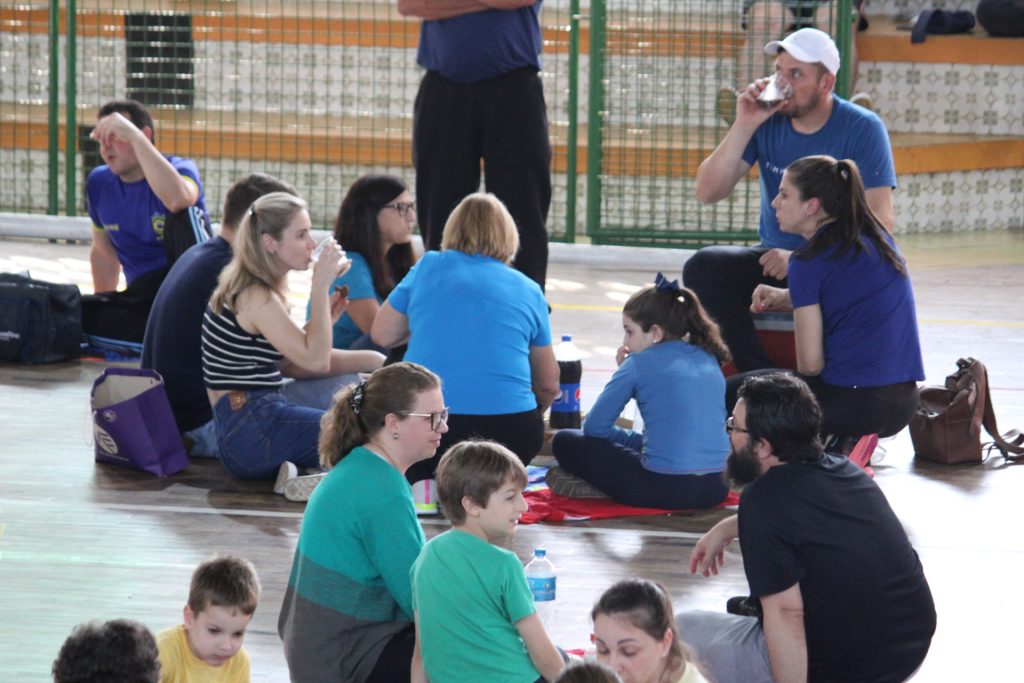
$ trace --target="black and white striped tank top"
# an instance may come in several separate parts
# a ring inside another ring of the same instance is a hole
[[[251,335],[240,326],[234,313],[224,305],[221,314],[215,314],[208,306],[205,312],[202,328],[202,367],[206,388],[224,390],[256,390],[280,387],[284,381],[277,364],[285,358],[261,335]]]

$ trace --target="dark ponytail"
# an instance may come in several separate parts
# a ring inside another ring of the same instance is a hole
[[[881,258],[888,262],[900,273],[906,274],[905,262],[890,242],[885,228],[868,203],[859,169],[853,160],[845,159],[840,161],[825,155],[802,157],[785,169],[789,179],[797,191],[801,200],[818,199],[822,212],[829,217],[828,228],[819,231],[804,245],[793,253],[796,258],[811,259],[835,247],[833,258],[839,258],[852,249],[858,254],[865,249],[865,240],[870,240],[875,246]]]
[[[646,287],[633,294],[626,302],[623,311],[646,332],[655,324],[660,325],[669,340],[681,339],[710,353],[722,364],[732,359],[729,350],[722,338],[718,325],[706,312],[697,296],[691,289],[679,286],[674,281],[670,284]]]

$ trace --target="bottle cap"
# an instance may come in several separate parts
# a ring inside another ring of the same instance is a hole
[[[571,334],[563,334],[561,338],[563,342],[564,341],[572,341],[572,337]]]
[[[546,549],[542,547],[541,547],[534,549],[534,556],[537,557],[545,557],[546,555]]]

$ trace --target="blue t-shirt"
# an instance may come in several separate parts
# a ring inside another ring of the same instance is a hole
[[[703,474],[722,471],[730,448],[724,425],[726,419],[725,400],[725,380],[717,359],[702,349],[680,340],[654,344],[641,352],[629,355],[599,395],[583,426],[585,435],[609,440],[639,451],[642,465],[648,470],[668,474]],[[636,399],[644,424],[643,434],[615,426],[614,422],[630,398]]]
[[[163,230],[169,211],[152,190],[145,178],[131,183],[125,183],[104,164],[90,172],[86,186],[89,215],[95,227],[108,233],[124,272],[126,281],[130,284],[136,277],[167,266],[167,257],[163,241]],[[209,225],[205,204],[204,191],[197,166],[189,159],[168,155],[168,160],[178,173],[195,184],[198,189],[198,200],[190,210],[198,214],[192,222],[202,234],[196,241],[201,242],[208,238],[205,226]]]
[[[789,261],[789,288],[794,309],[817,304],[821,307],[825,361],[821,379],[830,385],[874,387],[924,379],[923,362],[920,348],[914,299],[909,276],[900,273],[880,256],[874,244],[864,239],[864,250],[858,254],[852,249],[840,258],[833,258],[835,247],[811,259],[800,258],[798,251]],[[891,236],[885,238],[895,246]]]
[[[352,262],[350,269],[344,274],[336,279],[331,287],[331,291],[346,284],[349,288],[348,297],[350,301],[373,298],[379,303],[383,301],[374,288],[369,264],[361,254],[353,252],[347,252],[347,256]],[[357,340],[365,334],[345,311],[333,327],[333,347],[339,349],[348,349]],[[306,318],[309,319],[311,312],[311,303],[307,302]]]
[[[534,5],[512,10],[483,10],[445,19],[422,21],[417,61],[426,70],[436,71],[446,78],[461,83],[473,83],[505,74],[523,67],[540,68],[540,54],[542,46],[539,16],[542,0],[538,0]]]
[[[794,130],[790,118],[777,112],[759,127],[743,153],[743,160],[750,164],[758,163],[761,189],[761,203],[759,229],[762,245],[769,248],[794,249],[804,243],[802,236],[782,233],[771,204],[778,193],[783,172],[792,162],[809,155],[829,155],[839,160],[852,159],[858,166],[865,188],[896,187],[896,175],[889,138],[883,123],[876,114],[833,95],[833,111],[825,125],[813,134],[805,135]]]
[[[427,252],[387,298],[394,309],[408,317],[411,336],[404,360],[423,364],[441,377],[445,399],[454,414],[491,415],[525,412],[536,408],[529,357],[531,347],[543,347],[552,344],[547,306],[539,286],[521,273],[493,258],[450,250]]]
[[[213,417],[202,372],[201,334],[204,314],[210,297],[216,287],[219,275],[232,258],[232,246],[220,236],[189,248],[176,260],[157,292],[146,326],[141,363],[142,367],[157,370],[164,380],[167,393],[179,430],[186,433],[210,421]]]

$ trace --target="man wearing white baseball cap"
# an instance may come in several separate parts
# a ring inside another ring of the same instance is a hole
[[[783,233],[770,203],[778,193],[784,169],[797,159],[823,153],[839,159],[853,159],[861,170],[869,205],[891,232],[894,223],[893,196],[896,178],[890,143],[884,124],[874,112],[847,102],[833,92],[840,61],[838,49],[826,32],[806,27],[764,47],[766,54],[776,55],[774,85],[784,96],[771,102],[759,101],[771,78],[756,79],[738,95],[735,120],[723,141],[698,168],[696,190],[698,201],[710,205],[728,198],[756,161],[758,166],[761,194],[759,229],[760,244],[754,247],[716,246],[703,248],[687,260],[683,269],[684,284],[694,290],[721,328],[738,370],[747,371],[775,366],[758,339],[749,310],[754,289],[761,283],[785,287],[790,253],[804,243],[802,236]]]

